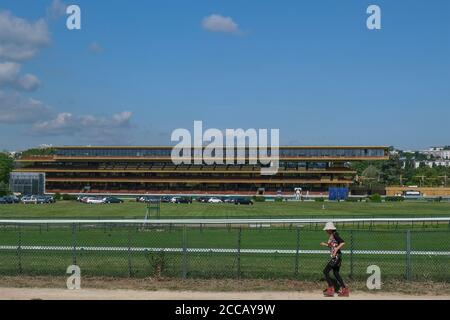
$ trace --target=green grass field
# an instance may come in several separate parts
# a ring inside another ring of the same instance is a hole
[[[413,217],[438,216],[450,216],[450,202],[435,203],[431,202],[412,202],[369,203],[363,202],[282,202],[270,202],[256,203],[252,206],[228,204],[207,204],[203,203],[181,204],[175,204],[165,203],[161,204],[161,217],[256,217],[316,217],[337,216],[341,217],[364,216]],[[95,218],[108,217],[136,217],[143,218],[146,211],[146,205],[129,200],[122,204],[96,205],[90,205],[73,201],[60,201],[54,204],[46,205],[25,205],[21,204],[11,205],[0,205],[0,217],[10,217],[17,218],[21,217],[46,218],[83,217]]]

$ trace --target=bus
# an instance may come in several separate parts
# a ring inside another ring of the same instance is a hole
[[[422,197],[422,193],[420,191],[414,190],[407,190],[403,192],[403,196],[408,199],[415,199],[420,198]]]

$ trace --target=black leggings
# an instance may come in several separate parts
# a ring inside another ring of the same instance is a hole
[[[339,273],[341,264],[341,258],[339,257],[335,257],[330,260],[325,267],[323,271],[326,280],[329,287],[334,287],[337,289],[335,285],[335,281],[331,278],[329,274],[331,270],[332,270],[338,286],[340,288],[345,288],[345,285],[343,280]]]

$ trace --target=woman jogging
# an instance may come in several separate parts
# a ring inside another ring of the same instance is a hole
[[[335,290],[332,279],[329,274],[332,269],[339,288],[338,296],[343,297],[349,297],[349,289],[345,285],[343,280],[339,273],[342,259],[342,255],[341,248],[346,244],[343,240],[339,235],[336,230],[336,228],[332,222],[327,222],[323,230],[325,230],[329,236],[328,242],[322,242],[321,245],[326,246],[330,248],[331,256],[331,260],[327,264],[323,271],[323,273],[327,282],[328,286],[326,290],[324,290],[324,296],[330,297],[334,296]]]

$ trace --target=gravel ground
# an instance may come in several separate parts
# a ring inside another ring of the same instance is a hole
[[[421,296],[396,293],[387,293],[383,292],[371,293],[358,291],[351,294],[351,297],[347,298],[333,297],[335,298],[324,298],[320,292],[265,291],[251,292],[231,292],[177,291],[161,290],[155,291],[133,290],[126,290],[118,289],[114,290],[102,289],[87,289],[73,290],[50,288],[0,288],[0,300],[28,300],[32,299],[49,300],[319,300],[323,299],[358,300],[444,300],[450,300],[450,295],[427,295]]]

